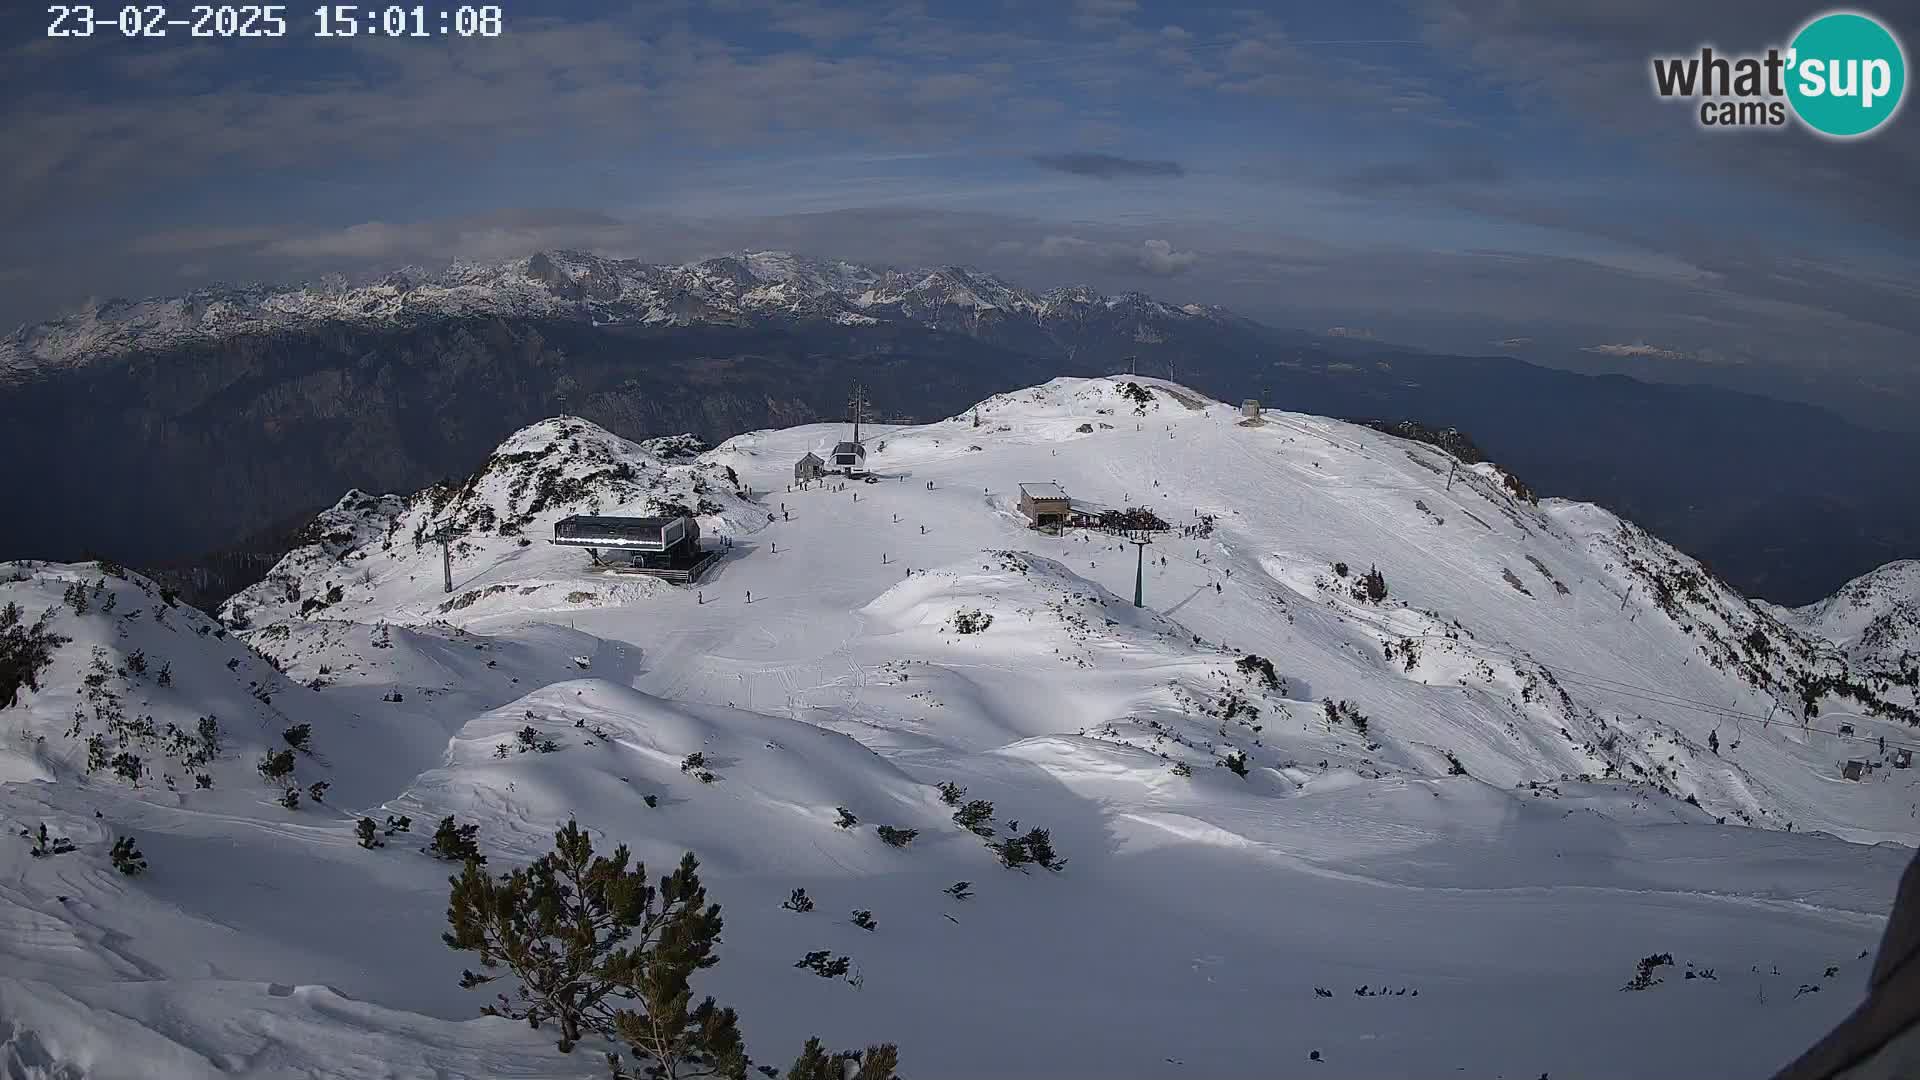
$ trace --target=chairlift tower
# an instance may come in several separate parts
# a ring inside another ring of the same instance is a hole
[[[439,543],[442,549],[443,581],[444,592],[450,594],[453,590],[451,571],[451,561],[450,544],[457,536],[457,531],[450,525],[444,525],[429,538],[433,541]]]
[[[1150,536],[1145,531],[1135,531],[1129,535],[1128,541],[1136,546],[1136,585],[1134,603],[1135,608],[1143,607],[1143,570],[1144,548],[1152,543]]]
[[[865,413],[872,405],[866,396],[866,389],[863,384],[856,383],[848,402],[848,407],[853,426],[853,443],[860,443],[860,429]]]

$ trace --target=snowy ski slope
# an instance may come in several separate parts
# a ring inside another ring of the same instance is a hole
[[[269,577],[211,619],[94,566],[16,565],[0,593],[72,640],[0,721],[0,810],[15,832],[45,824],[77,850],[36,859],[23,838],[0,853],[0,1061],[23,1076],[594,1076],[598,1053],[557,1054],[545,1034],[475,1015],[485,993],[456,986],[468,958],[441,945],[449,866],[417,851],[440,816],[474,822],[495,868],[531,860],[569,815],[656,869],[694,849],[728,918],[721,963],[698,986],[739,1009],[756,1058],[783,1065],[810,1032],[838,1045],[898,1041],[908,1077],[1756,1076],[1796,1054],[1857,1001],[1896,878],[1920,833],[1914,772],[1890,766],[1915,741],[1911,650],[1852,648],[1902,592],[1865,589],[1833,636],[1819,613],[1753,606],[1660,542],[1592,505],[1523,499],[1495,466],[1456,466],[1442,450],[1320,418],[1271,411],[1259,420],[1157,379],[1060,379],[926,427],[872,430],[869,463],[882,479],[790,488],[792,461],[846,437],[838,424],[752,433],[705,452],[681,439],[634,444],[567,417],[518,432],[464,484],[405,496],[347,495]],[[584,553],[543,542],[566,513],[654,513],[680,508],[731,547],[696,588],[589,571]],[[1144,549],[1144,607],[1133,607],[1136,549],[1105,533],[1040,534],[1017,514],[1019,483],[1056,481],[1085,509],[1148,507],[1175,527]],[[1046,826],[1068,862],[1060,873],[1007,871],[953,816],[940,782],[994,803],[993,832]],[[333,786],[288,810],[254,766],[297,723],[312,724],[292,782]],[[407,814],[415,825],[372,852],[354,844],[353,821]],[[87,761],[89,735],[143,756],[137,782]],[[852,956],[858,985],[794,968],[816,948]],[[152,869],[117,875],[105,853],[119,835],[136,836]],[[1621,993],[1642,956],[1674,957],[1651,990]],[[439,532],[454,529],[454,593],[442,592]],[[219,751],[201,763],[192,734],[217,717]],[[920,830],[904,849],[880,842],[877,825]],[[1355,591],[1370,566],[1388,586],[1377,603]],[[805,915],[778,907],[799,886],[819,902]],[[698,751],[715,779],[705,784],[681,765]],[[1840,778],[1849,759],[1875,763],[1859,782]],[[556,752],[521,751],[526,726]]]

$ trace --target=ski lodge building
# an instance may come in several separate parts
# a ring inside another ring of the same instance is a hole
[[[1057,528],[1065,524],[1071,511],[1070,499],[1064,489],[1056,483],[1020,483],[1020,509],[1034,526]]]
[[[699,523],[689,515],[658,517],[625,517],[573,515],[556,522],[550,544],[585,548],[596,569],[645,574],[685,584],[697,579],[718,554],[701,550]]]
[[[822,478],[825,474],[825,461],[813,452],[810,451],[797,461],[794,467],[794,478],[796,482],[816,480]]]

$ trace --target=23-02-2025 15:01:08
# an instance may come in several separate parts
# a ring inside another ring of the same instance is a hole
[[[87,37],[118,32],[123,37],[263,38],[288,36],[289,28],[288,5],[193,5],[182,15],[160,4],[129,4],[120,8],[100,10],[90,5],[49,5],[47,37]],[[292,20],[315,37],[430,37],[446,35],[465,37],[498,37],[504,30],[503,9],[498,5],[463,5],[451,8],[431,8],[424,5],[371,7],[347,4],[322,6]]]

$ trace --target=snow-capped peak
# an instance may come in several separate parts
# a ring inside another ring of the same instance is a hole
[[[551,534],[554,521],[571,514],[694,515],[708,532],[726,533],[764,515],[745,500],[737,476],[726,466],[701,460],[705,445],[694,435],[680,435],[632,442],[578,417],[564,416],[541,421],[514,432],[462,484],[439,484],[409,496],[349,493],[302,532],[301,541],[260,583],[232,597],[221,610],[233,625],[255,626],[313,619],[378,618],[430,620],[508,591],[482,582],[450,600],[442,592],[439,539],[447,538],[453,563],[463,581],[504,561],[512,565],[515,597],[578,592],[562,576],[544,576],[539,567],[552,560],[571,561],[572,552],[554,552],[536,542]]]
[[[1783,613],[1783,617],[1846,652],[1850,657],[1892,668],[1920,668],[1920,560],[1901,560],[1886,564],[1849,582],[1828,599]]]

